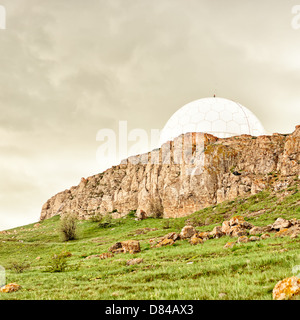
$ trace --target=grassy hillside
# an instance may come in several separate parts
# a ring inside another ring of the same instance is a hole
[[[281,193],[273,194],[265,191],[246,199],[238,199],[201,210],[186,218],[164,220],[151,218],[141,221],[135,221],[132,214],[122,219],[113,221],[113,225],[107,228],[101,228],[97,222],[85,221],[78,221],[78,239],[66,242],[61,241],[59,234],[60,218],[57,216],[41,222],[40,226],[29,225],[11,230],[9,234],[0,234],[0,264],[6,268],[6,283],[16,282],[23,287],[20,291],[13,293],[0,293],[0,299],[186,299],[272,299],[272,289],[279,280],[292,276],[292,267],[300,264],[300,238],[275,238],[273,233],[270,238],[262,241],[240,244],[231,249],[224,249],[225,242],[234,240],[227,236],[210,240],[193,247],[187,240],[176,241],[172,247],[150,248],[149,239],[162,236],[172,231],[179,232],[188,218],[199,231],[209,231],[234,215],[238,214],[244,216],[246,220],[257,226],[267,225],[273,222],[279,217],[300,219],[300,195],[297,185]],[[116,242],[130,239],[140,240],[141,252],[136,254],[118,254],[111,258],[102,260],[98,258],[84,259],[88,256],[107,252],[108,248]],[[50,272],[49,265],[52,255],[68,251],[73,255],[66,258],[67,268],[62,272]],[[143,263],[127,267],[126,261],[133,258],[143,258]],[[18,266],[25,269],[21,273],[16,270]],[[157,228],[150,232],[145,228]]]

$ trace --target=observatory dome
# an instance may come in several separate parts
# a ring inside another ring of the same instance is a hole
[[[185,105],[175,112],[167,122],[162,131],[160,137],[160,144],[162,144],[173,139],[182,134],[189,132],[197,132],[208,133],[220,138],[224,138],[243,134],[247,134],[255,136],[264,135],[265,131],[262,125],[258,119],[250,110],[238,103],[227,99],[216,97],[205,98],[193,101]]]

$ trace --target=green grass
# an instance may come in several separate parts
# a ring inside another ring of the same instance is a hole
[[[289,191],[289,195],[281,199],[280,194],[275,195],[265,191],[245,199],[237,199],[204,209],[186,218],[171,219],[167,230],[164,220],[151,218],[141,221],[135,221],[131,215],[115,221],[113,227],[100,229],[97,222],[85,221],[78,222],[78,239],[62,243],[59,233],[59,216],[41,222],[41,227],[34,228],[33,224],[14,229],[10,235],[0,234],[0,264],[6,268],[6,283],[15,282],[23,286],[20,291],[8,294],[0,293],[0,299],[114,299],[145,299],[149,300],[166,299],[272,299],[272,290],[276,283],[286,277],[292,276],[292,267],[300,264],[300,239],[276,238],[272,235],[270,239],[238,245],[231,249],[223,249],[225,243],[234,239],[227,237],[209,240],[200,245],[192,246],[185,240],[177,241],[173,246],[158,248],[150,248],[149,238],[161,236],[172,231],[180,231],[186,219],[190,219],[196,225],[198,230],[210,230],[216,225],[236,214],[243,215],[247,220],[255,225],[266,225],[273,222],[279,217],[300,219],[300,196],[297,187]],[[137,254],[119,254],[103,261],[97,258],[85,260],[87,256],[107,252],[108,248],[116,242],[129,239],[140,240],[141,252]],[[63,272],[47,272],[50,257],[63,251],[71,252],[72,256],[67,259],[67,269]],[[31,267],[20,274],[10,268],[10,261],[29,262]],[[139,257],[144,259],[143,263],[127,267],[126,260]],[[156,228],[157,230],[141,234],[137,231],[143,228]]]

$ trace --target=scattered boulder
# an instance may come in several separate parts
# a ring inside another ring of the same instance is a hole
[[[226,234],[222,231],[222,227],[220,226],[216,226],[210,233],[210,234],[212,237],[217,239],[223,236],[224,235]]]
[[[213,237],[212,236],[210,232],[198,232],[200,233],[196,233],[194,236],[196,235],[197,237],[203,239],[201,240],[205,241],[209,239]]]
[[[229,223],[229,221],[223,221],[221,229],[222,233],[227,234],[225,235],[229,235],[229,234],[231,227]]]
[[[244,217],[240,216],[236,216],[232,217],[229,221],[229,225],[232,226],[239,225],[244,222],[245,222]]]
[[[167,239],[172,239],[174,241],[180,240],[180,234],[179,234],[175,232],[170,232],[172,233],[169,233],[162,238],[162,240]]]
[[[251,236],[249,239],[249,241],[259,241],[262,239],[260,237],[256,236]]]
[[[264,233],[266,234],[263,234],[259,237],[263,240],[264,240],[271,237],[270,236],[268,233]]]
[[[106,253],[104,253],[99,255],[99,257],[101,260],[114,257],[114,254],[110,252]]]
[[[201,244],[205,241],[200,237],[198,235],[200,234],[195,234],[190,238],[189,243],[193,245]]]
[[[255,235],[262,234],[264,231],[265,230],[261,227],[254,227],[250,229],[249,234],[251,235]]]
[[[230,235],[233,237],[237,237],[246,236],[247,234],[247,233],[246,229],[242,228],[240,225],[236,225],[232,227],[230,231]]]
[[[122,249],[122,245],[121,242],[118,242],[116,243],[109,248],[108,251],[113,252],[113,253],[117,251],[115,250]]]
[[[300,279],[295,276],[292,276],[292,277],[284,279],[276,284],[273,290],[273,299],[276,300],[289,300],[294,297],[296,296],[300,296]]]
[[[233,248],[235,246],[236,242],[227,242],[224,246],[223,248]]]
[[[181,230],[180,235],[181,239],[186,239],[190,238],[196,233],[197,233],[196,229],[192,226],[186,226]]]
[[[285,228],[280,230],[281,231],[276,232],[275,237],[279,237],[290,236],[292,238],[297,238],[300,233],[300,227],[299,225],[295,225],[289,228]]]
[[[9,293],[17,291],[21,289],[21,286],[15,283],[12,283],[8,284],[0,288],[0,292],[5,293]]]
[[[95,254],[97,255],[91,255],[86,257],[85,260],[88,260],[93,258],[97,258],[101,255]]]
[[[131,254],[140,252],[140,245],[139,241],[135,240],[128,240],[126,241],[118,242],[109,248],[108,251],[112,252],[113,253],[127,253],[127,252],[131,253]]]
[[[272,229],[276,230],[280,230],[288,228],[292,225],[290,221],[282,218],[278,218],[272,225]]]
[[[122,248],[124,253],[128,253],[127,252],[131,253],[131,254],[140,252],[140,245],[139,241],[135,240],[129,240],[121,242]]]
[[[237,241],[239,243],[246,243],[250,241],[248,237],[246,236],[240,236]]]
[[[163,239],[163,240],[159,242],[156,246],[158,248],[163,246],[172,245],[174,244],[174,240],[172,239]]]
[[[134,265],[139,264],[143,262],[143,259],[141,258],[137,258],[133,259],[129,259],[126,263],[127,266],[132,265]]]

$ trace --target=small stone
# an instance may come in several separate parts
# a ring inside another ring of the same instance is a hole
[[[237,241],[239,242],[237,243],[245,243],[249,242],[250,239],[246,236],[240,236]]]
[[[270,238],[270,235],[266,233],[264,234],[262,234],[260,238],[263,240]]]
[[[170,239],[163,239],[163,240],[159,242],[156,246],[158,248],[163,246],[172,245],[174,244],[174,240]]]
[[[260,237],[256,236],[251,236],[249,239],[249,241],[260,241]]]
[[[250,229],[249,234],[251,235],[255,235],[262,234],[263,232],[263,228],[261,227],[254,227]]]
[[[110,252],[106,253],[104,253],[99,255],[99,257],[101,260],[114,257],[114,254]]]
[[[224,246],[223,248],[233,248],[235,246],[235,242],[227,242]]]
[[[179,234],[175,232],[170,232],[172,233],[169,233],[162,238],[162,240],[167,239],[172,239],[174,241],[180,240],[180,236]]]
[[[141,258],[134,258],[136,259],[131,259],[126,262],[126,264],[127,266],[132,265],[134,265],[139,264],[143,262],[143,259]]]
[[[94,258],[98,258],[99,257],[98,253],[97,255],[91,255],[86,257],[85,260],[88,260]]]

